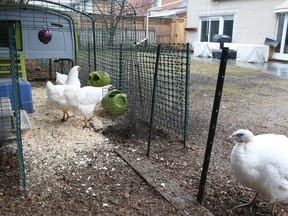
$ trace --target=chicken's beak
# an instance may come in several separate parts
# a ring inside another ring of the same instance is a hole
[[[108,89],[108,91],[112,91],[112,90],[116,89],[116,87],[112,85],[112,87],[111,85]]]

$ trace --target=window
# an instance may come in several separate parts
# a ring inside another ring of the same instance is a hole
[[[162,4],[162,0],[154,0],[153,3],[153,7],[160,7]]]
[[[283,35],[285,24],[286,22],[287,24],[286,18],[285,20],[286,15],[284,14],[279,14],[278,17],[278,28],[276,37],[276,41],[279,41],[280,42],[278,46],[275,48],[275,52],[280,53],[281,51],[283,54],[283,49],[281,43],[282,45],[282,37],[286,37],[285,36],[285,33],[284,36]],[[282,47],[282,51],[281,50]]]
[[[212,18],[211,17],[209,24],[210,25],[209,28],[210,28],[209,33],[209,41],[212,41],[212,39],[215,34],[219,34],[219,28],[220,24],[219,19],[215,18],[216,19]]]
[[[228,35],[232,38],[233,30],[233,19],[225,18],[224,19],[223,34]]]
[[[200,41],[203,42],[207,41],[210,42],[215,34],[224,34],[229,35],[232,39],[233,31],[233,16],[221,16],[217,17],[205,17],[201,18],[200,25],[201,32],[200,33]]]
[[[187,7],[188,0],[182,0],[181,5],[181,7]]]
[[[275,40],[279,43],[277,47],[275,47],[272,57],[274,59],[282,60],[286,61],[288,58],[288,13],[286,12],[282,12],[284,13],[278,13],[277,16],[277,27],[275,36]]]
[[[203,42],[208,41],[208,35],[209,35],[207,31],[209,27],[209,23],[208,20],[202,20],[201,23],[201,30],[200,41]]]
[[[11,20],[1,20],[0,23],[0,47],[9,47],[9,40],[8,29],[9,25],[13,24],[15,27],[16,45],[17,50],[22,50],[22,40],[21,25],[20,21]]]

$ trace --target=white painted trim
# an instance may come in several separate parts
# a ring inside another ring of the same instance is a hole
[[[229,10],[216,10],[201,12],[198,13],[198,15],[200,18],[208,16],[232,16],[236,14],[238,14],[238,10],[236,9],[233,9]]]

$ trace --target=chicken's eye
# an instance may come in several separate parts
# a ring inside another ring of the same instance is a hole
[[[243,133],[240,133],[236,136],[241,137],[243,136]]]

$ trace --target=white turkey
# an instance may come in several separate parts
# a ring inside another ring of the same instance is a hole
[[[270,203],[274,203],[272,213],[274,214],[276,203],[288,204],[288,139],[285,135],[267,134],[263,134],[254,136],[251,131],[244,129],[239,129],[227,138],[236,142],[236,144],[231,152],[230,159],[232,170],[237,180],[246,187],[253,189],[256,192],[250,202],[237,207],[248,206],[253,206],[258,195],[261,194],[268,198]]]
[[[107,85],[102,87],[86,86],[79,89],[67,90],[64,91],[65,100],[66,100],[72,112],[77,115],[83,115],[84,117],[84,127],[87,127],[88,119],[92,117],[93,117],[93,113],[97,105],[101,103],[102,99],[106,96],[107,93],[115,88],[113,85]]]
[[[50,101],[52,106],[55,108],[63,111],[63,117],[60,121],[65,121],[70,117],[68,113],[69,109],[71,108],[67,105],[66,100],[64,96],[64,90],[73,89],[80,89],[81,85],[78,78],[79,71],[81,70],[81,66],[75,66],[69,71],[68,75],[67,80],[65,85],[55,85],[48,81],[46,87],[46,91],[48,100]]]

